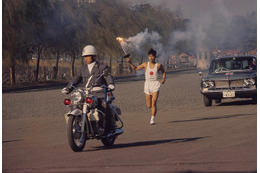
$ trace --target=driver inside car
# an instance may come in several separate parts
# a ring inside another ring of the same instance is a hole
[[[248,61],[248,66],[245,67],[245,69],[256,70],[256,66],[254,61],[252,60],[253,61]]]
[[[101,111],[105,113],[105,117],[103,117],[103,124],[99,127],[104,127],[99,129],[100,134],[108,133],[114,130],[115,128],[114,120],[112,116],[111,111],[108,104],[105,100],[105,90],[100,86],[104,85],[107,86],[110,90],[114,90],[115,89],[114,80],[111,74],[109,73],[106,77],[102,76],[97,82],[98,77],[105,71],[109,71],[109,67],[105,65],[100,63],[96,60],[97,52],[96,48],[92,45],[88,45],[83,48],[82,54],[82,58],[83,58],[85,62],[83,65],[74,77],[66,87],[62,89],[62,93],[69,94],[73,89],[72,85],[73,86],[77,85],[81,82],[83,82],[84,87],[88,89],[94,82],[94,88],[93,88],[91,93],[96,96],[98,97],[98,106]],[[87,81],[90,80],[89,82]]]
[[[217,62],[216,67],[215,69],[224,68],[225,68],[225,66],[223,62]]]

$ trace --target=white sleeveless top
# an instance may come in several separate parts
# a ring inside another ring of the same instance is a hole
[[[147,68],[145,74],[145,80],[148,81],[158,81],[158,70],[157,69],[158,63],[156,63],[153,69],[150,68],[149,63],[148,61]]]

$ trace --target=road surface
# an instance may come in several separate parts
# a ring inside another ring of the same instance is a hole
[[[67,141],[64,114],[69,109],[62,104],[66,95],[61,94],[61,87],[54,87],[3,93],[2,114],[3,137],[2,142],[2,152],[3,172],[156,172],[256,172],[257,168],[257,106],[247,99],[226,100],[219,104],[215,104],[211,107],[204,107],[202,96],[199,92],[199,77],[197,71],[189,71],[185,72],[176,72],[168,73],[166,83],[161,88],[158,104],[158,113],[156,119],[156,125],[151,126],[149,122],[151,113],[145,106],[145,96],[143,92],[143,77],[118,79],[114,93],[116,98],[115,102],[121,109],[123,114],[121,117],[125,123],[124,133],[118,137],[112,148],[105,148],[100,141],[95,140],[87,141],[83,152],[76,153],[71,150]]]

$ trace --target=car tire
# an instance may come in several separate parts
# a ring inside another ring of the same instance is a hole
[[[207,108],[208,107],[212,105],[212,99],[210,99],[205,96],[203,96],[204,104]]]
[[[221,99],[217,99],[216,98],[215,103],[221,103]]]

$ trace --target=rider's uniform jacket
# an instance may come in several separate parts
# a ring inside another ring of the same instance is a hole
[[[96,81],[98,77],[102,74],[104,70],[109,70],[108,66],[105,65],[100,63],[97,61],[95,61],[95,64],[91,71],[92,72],[89,72],[88,65],[86,64],[83,65],[74,77],[70,83],[67,87],[70,88],[72,83],[72,85],[76,85],[78,84],[82,81],[83,82],[83,86],[87,88]],[[95,83],[95,87],[93,90],[92,94],[95,95],[100,98],[104,98],[105,96],[105,90],[103,89],[99,89],[99,86],[104,85],[108,86],[109,84],[113,84],[114,86],[114,80],[111,74],[109,72],[109,75],[105,77],[103,76],[99,79],[97,83]],[[87,84],[89,79],[89,78],[92,76],[88,86],[85,85]]]

